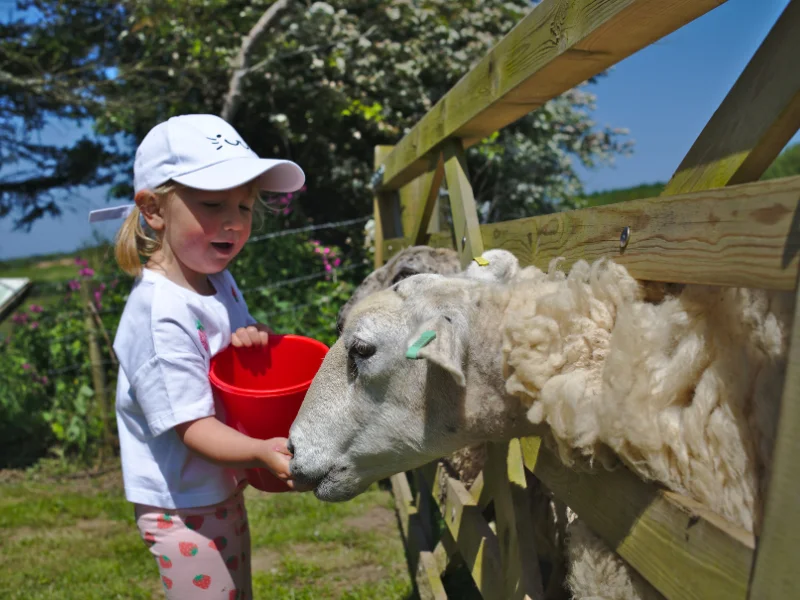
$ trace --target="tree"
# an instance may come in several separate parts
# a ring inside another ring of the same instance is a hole
[[[0,216],[13,218],[17,227],[26,227],[46,215],[58,215],[61,210],[59,201],[77,186],[96,186],[112,181],[116,168],[124,159],[108,144],[86,136],[71,145],[39,142],[39,134],[48,122],[58,119],[76,122],[90,121],[101,100],[98,89],[107,78],[105,71],[113,62],[106,26],[120,26],[120,15],[117,11],[84,5],[49,2],[19,2],[23,11],[16,19],[0,24],[0,163],[4,167],[0,177]]]
[[[424,0],[341,0],[337,3],[284,1],[279,11],[267,0],[138,0],[106,6],[101,12],[114,14],[100,55],[114,57],[114,76],[97,86],[103,101],[89,108],[100,134],[123,133],[136,144],[154,124],[172,115],[190,112],[220,113],[231,89],[240,89],[232,121],[255,151],[263,155],[288,157],[300,163],[308,175],[308,187],[291,218],[323,221],[364,215],[371,211],[370,183],[374,145],[396,143],[531,7],[529,0]],[[570,207],[582,189],[571,162],[599,163],[626,149],[618,131],[599,130],[589,119],[593,98],[584,89],[564,95],[468,152],[477,198],[486,219],[512,218]],[[273,12],[266,35],[247,36],[271,8]],[[121,170],[115,194],[130,194],[129,171]],[[46,20],[39,23],[38,34],[59,30]],[[45,6],[78,5],[74,0],[50,0]]]

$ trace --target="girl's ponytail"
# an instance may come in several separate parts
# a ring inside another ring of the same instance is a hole
[[[124,272],[134,277],[138,277],[141,273],[142,269],[141,257],[139,253],[138,242],[139,237],[144,235],[140,224],[141,214],[138,207],[134,207],[124,222],[117,234],[115,246],[115,255],[117,263]]]
[[[147,231],[142,225],[141,212],[137,205],[128,215],[117,233],[115,245],[115,255],[117,263],[124,272],[134,277],[140,276],[142,272],[142,259],[151,257],[161,246],[161,242],[154,236],[148,235],[149,227]],[[172,190],[174,186],[163,186],[156,190],[156,195],[162,202]]]

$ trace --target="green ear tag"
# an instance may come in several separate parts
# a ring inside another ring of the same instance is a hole
[[[407,351],[405,357],[411,359],[419,359],[418,354],[421,349],[435,339],[436,335],[435,331],[429,330],[422,333],[421,335]]]

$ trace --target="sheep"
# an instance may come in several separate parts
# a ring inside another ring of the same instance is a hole
[[[448,248],[434,248],[427,246],[413,246],[404,249],[389,260],[386,264],[369,274],[356,289],[346,303],[341,307],[337,316],[337,331],[341,334],[351,308],[366,296],[389,287],[410,276],[423,273],[436,273],[444,275],[460,274],[466,277],[495,282],[509,281],[518,271],[518,262],[512,254],[501,250],[490,250],[482,254],[488,264],[479,264],[473,261],[462,273],[458,253]],[[449,471],[467,486],[473,483],[482,469],[486,458],[486,449],[484,443],[459,449],[444,459]]]
[[[600,260],[591,265],[579,260],[567,276],[552,265],[548,274],[532,267],[520,270],[507,285],[490,284],[474,278],[417,274],[354,305],[341,337],[327,355],[289,434],[294,453],[291,466],[294,477],[313,483],[318,498],[331,501],[351,499],[377,479],[415,467],[476,442],[539,434],[566,464],[578,468],[612,468],[621,461],[640,476],[687,495],[748,531],[758,531],[784,369],[791,296],[744,289],[687,286],[655,303],[646,299],[646,291],[619,264]],[[575,597],[646,598],[655,593],[572,514],[568,527],[569,587]],[[437,336],[419,349],[413,346],[426,330]],[[423,360],[406,360],[406,352]]]
[[[385,289],[410,276],[423,273],[436,273],[444,275],[455,274],[461,270],[458,254],[454,250],[447,248],[434,248],[427,246],[413,246],[404,249],[393,257],[384,265],[370,273],[356,289],[348,300],[340,309],[337,316],[337,331],[341,334],[348,314],[353,306],[365,297],[375,292]]]

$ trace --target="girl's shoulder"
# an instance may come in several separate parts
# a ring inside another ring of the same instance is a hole
[[[181,337],[187,336],[193,339],[198,320],[205,323],[208,319],[207,313],[211,312],[200,300],[198,295],[184,289],[158,274],[146,270],[134,286],[127,300],[117,331],[115,346],[117,342],[139,346],[145,345],[153,352],[164,345],[163,340],[178,342]]]

